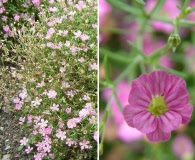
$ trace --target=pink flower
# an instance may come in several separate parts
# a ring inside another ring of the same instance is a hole
[[[35,7],[39,7],[41,2],[39,1],[41,0],[32,0],[32,2]]]
[[[21,126],[24,122],[25,121],[25,117],[20,117],[19,119],[19,123]]]
[[[50,99],[56,98],[57,94],[58,93],[54,90],[49,90],[47,93],[48,98],[52,98]]]
[[[79,118],[71,118],[73,119],[69,119],[67,123],[68,128],[75,128],[77,124],[78,123],[82,120]]]
[[[3,30],[6,32],[10,31],[10,27],[7,25],[5,26],[3,26]]]
[[[16,110],[20,110],[22,107],[22,102],[18,102],[20,103],[15,104],[15,108]]]
[[[24,138],[20,140],[20,145],[25,146],[23,145],[27,145],[28,141],[29,140],[25,137],[22,137]]]
[[[192,105],[188,104],[189,100],[189,96],[186,90],[186,84],[184,80],[180,78],[175,75],[166,73],[165,71],[155,71],[150,74],[143,74],[132,82],[131,90],[129,95],[128,102],[129,104],[125,106],[123,112],[124,118],[129,126],[133,127],[146,134],[147,138],[152,142],[165,141],[169,140],[172,131],[179,127],[180,124],[187,124],[190,120],[193,109]]]
[[[66,138],[66,132],[61,130],[62,129],[58,129],[56,135],[56,137],[60,139],[61,140],[67,139]]]
[[[95,131],[93,137],[96,142],[98,142],[98,131]]]
[[[185,159],[184,157],[189,155],[193,155],[194,149],[193,143],[191,139],[187,136],[182,134],[178,135],[177,135],[173,142],[172,147],[172,148],[174,152],[179,158],[184,159]]]
[[[89,111],[86,109],[81,109],[83,110],[79,111],[79,117],[81,118],[85,118],[88,114],[89,116]]]
[[[160,9],[160,13],[156,13],[158,14],[158,16],[164,15],[163,16],[167,18],[174,19],[179,15],[180,11],[177,7],[178,4],[179,6],[179,2],[176,0],[166,0],[161,10]],[[155,30],[164,32],[170,34],[173,30],[174,29],[173,25],[163,22],[157,21],[152,21],[151,24],[152,26]],[[147,1],[146,9],[149,13],[152,10],[155,5],[156,5],[157,1]]]
[[[81,141],[83,142],[79,142],[79,144],[81,148],[81,150],[86,149],[90,148],[89,147],[90,142],[86,140]]]
[[[66,108],[66,113],[69,114],[71,113],[71,108],[67,107],[69,108]]]
[[[33,149],[33,147],[28,146],[25,150],[25,151],[28,155]]]
[[[34,160],[42,160],[42,156],[43,158],[42,153],[38,153],[34,155]]]
[[[59,105],[54,103],[50,108],[52,111],[59,111]]]
[[[74,32],[75,38],[77,38],[81,36],[82,32],[79,30],[76,32]]]
[[[15,14],[14,16],[14,20],[17,21],[19,21],[20,17],[18,14]]]
[[[77,141],[72,140],[71,138],[67,138],[66,140],[66,144],[69,146],[71,146],[77,143],[75,142]]]
[[[48,121],[48,120],[41,119],[41,122],[37,124],[42,128],[45,127],[47,127],[48,123],[47,125]]]

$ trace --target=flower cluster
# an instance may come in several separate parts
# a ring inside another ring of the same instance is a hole
[[[16,78],[18,74],[23,75],[21,79],[21,84],[26,84],[19,96],[14,99],[15,109],[18,110],[19,122],[22,128],[26,128],[25,132],[33,131],[20,140],[20,147],[24,148],[26,154],[32,155],[35,160],[44,159],[65,159],[71,157],[74,159],[89,159],[96,157],[97,147],[97,93],[95,92],[97,85],[97,40],[97,34],[95,26],[97,25],[97,3],[89,0],[76,3],[70,0],[66,3],[62,0],[58,1],[49,1],[49,4],[40,5],[40,1],[32,1],[33,5],[39,10],[39,19],[33,27],[33,30],[29,31],[27,27],[24,27],[17,36],[18,36],[21,42],[26,41],[25,38],[29,38],[33,41],[27,41],[30,43],[25,43],[26,48],[24,52],[29,49],[28,47],[32,45],[35,46],[30,50],[30,54],[23,54],[26,56],[33,56],[30,58],[24,57],[28,60],[18,65],[21,65],[22,70],[15,70],[11,77]]]

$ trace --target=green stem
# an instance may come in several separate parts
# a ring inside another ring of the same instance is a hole
[[[114,53],[106,49],[102,48],[100,48],[99,51],[100,55],[106,56],[104,55],[106,55],[111,59],[117,61],[117,62],[126,63],[128,64],[132,62],[132,60],[126,57],[119,54]]]
[[[115,85],[119,83],[124,77],[131,73],[132,70],[133,72],[132,67],[134,67],[134,64],[135,66],[138,62],[142,63],[140,62],[144,59],[142,57],[138,55],[137,58],[136,56],[132,63],[130,63],[122,73],[114,80],[113,84]],[[134,78],[133,76],[132,78]]]
[[[159,58],[170,49],[170,47],[168,44],[166,45],[152,53],[149,57],[148,55],[147,61],[149,59],[153,60],[154,59]]]
[[[121,9],[121,10],[134,15],[139,16],[143,14],[141,13],[140,10],[137,9],[128,5],[127,4],[120,1],[112,0],[107,0],[107,2],[111,4],[113,6],[117,8]]]
[[[105,76],[107,83],[111,83],[110,75],[108,61],[108,57],[106,54],[104,57],[103,63],[105,74]]]
[[[122,112],[123,108],[117,96],[116,92],[116,88],[114,86],[113,91],[113,95],[118,107],[121,112]]]
[[[158,0],[157,4],[155,6],[149,14],[151,16],[152,16],[161,9],[163,5],[165,2],[165,0]]]

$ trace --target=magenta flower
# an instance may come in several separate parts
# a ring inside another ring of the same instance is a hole
[[[124,117],[128,125],[135,128],[144,133],[146,133],[147,138],[152,142],[165,141],[169,140],[172,131],[179,127],[180,124],[187,124],[190,120],[191,115],[193,110],[192,106],[188,104],[189,100],[189,96],[186,90],[186,84],[184,80],[180,78],[175,75],[166,73],[165,71],[155,71],[150,74],[143,74],[132,82],[131,90],[129,95],[128,102],[129,104],[125,106],[123,111]]]

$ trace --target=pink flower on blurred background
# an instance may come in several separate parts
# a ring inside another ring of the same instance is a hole
[[[164,4],[159,13],[156,13],[160,16],[162,16],[170,19],[174,19],[179,15],[180,11],[177,7],[178,4],[179,6],[179,4],[178,0],[166,0],[164,3]],[[156,21],[152,21],[151,24],[153,28],[157,31],[164,32],[168,34],[171,34],[169,33],[173,32],[173,28],[174,29],[173,25],[163,22],[157,21]],[[150,0],[151,1],[147,1],[146,10],[148,12],[150,12],[154,7],[158,1]]]
[[[128,125],[135,128],[144,133],[146,133],[147,138],[152,142],[166,141],[170,139],[171,131],[178,128],[180,124],[187,124],[190,120],[191,115],[193,110],[193,106],[188,104],[189,100],[189,96],[186,88],[186,84],[184,80],[177,76],[172,74],[169,74],[164,71],[155,71],[150,74],[143,74],[132,82],[131,90],[129,96],[128,100],[129,104],[125,106],[123,111],[124,117]]]
[[[117,129],[117,135],[119,139],[125,142],[129,142],[139,140],[143,137],[143,133],[134,128],[129,127],[128,125],[128,128],[126,123],[125,125],[125,122],[121,111],[120,111],[118,106],[113,96],[112,95],[110,106],[111,106],[111,110],[114,120],[115,123],[118,128]],[[128,104],[128,98],[127,98],[129,94],[130,88],[131,88],[129,84],[125,81],[121,81],[121,82],[117,84],[116,90],[117,96],[122,106],[124,106]],[[103,98],[107,101],[108,101],[111,95],[112,91],[110,88],[108,88],[103,91]]]
[[[177,157],[180,158],[184,160],[185,159],[187,160],[187,156],[190,159],[195,159],[193,158],[194,156],[194,146],[192,140],[187,136],[183,134],[179,134],[181,135],[177,135],[172,144],[172,148]]]

